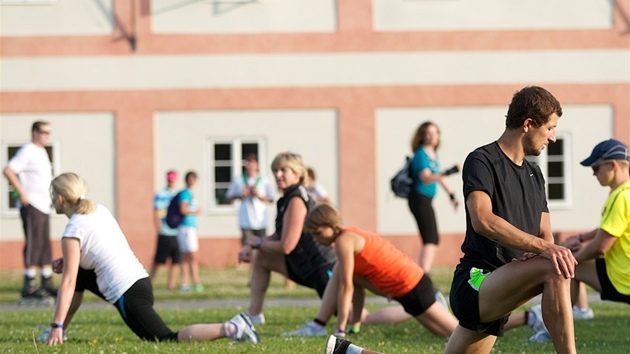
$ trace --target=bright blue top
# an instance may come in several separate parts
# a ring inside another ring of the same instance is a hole
[[[160,235],[169,236],[177,236],[178,230],[169,227],[166,222],[165,218],[168,207],[172,199],[176,194],[176,192],[172,191],[165,187],[165,188],[157,192],[154,198],[154,209],[159,211],[161,219],[161,224]]]
[[[413,160],[411,165],[412,175],[414,180],[413,187],[415,191],[432,199],[437,194],[437,181],[429,184],[425,184],[420,180],[419,175],[420,171],[429,168],[433,174],[440,172],[440,165],[436,155],[436,159],[430,159],[424,148],[420,147],[414,153]]]
[[[189,189],[184,189],[181,193],[180,198],[180,202],[187,202],[189,210],[193,211],[198,209],[197,199],[194,197]],[[180,226],[193,227],[197,227],[197,214],[188,214],[184,216]]]

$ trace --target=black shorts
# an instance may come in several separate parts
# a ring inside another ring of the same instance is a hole
[[[435,301],[435,294],[432,282],[429,276],[425,274],[414,288],[406,294],[400,297],[394,299],[402,305],[406,312],[415,317],[425,312]]]
[[[602,300],[606,300],[625,303],[630,304],[630,295],[626,295],[619,293],[610,280],[607,274],[606,268],[606,264],[604,258],[596,258],[596,267],[597,273],[602,290],[600,296]]]
[[[50,236],[49,215],[42,212],[30,205],[20,208],[20,214],[22,221],[25,236],[24,259],[24,265],[26,269],[34,266],[40,267],[52,264],[52,254]]]
[[[140,338],[147,341],[177,341],[178,333],[172,331],[155,311],[153,307],[154,300],[152,287],[149,278],[143,278],[134,283],[113,305],[117,309],[124,321],[133,332]],[[98,290],[96,273],[92,270],[86,270],[79,267],[75,292],[82,292],[86,289],[105,300],[105,296]]]
[[[154,264],[162,264],[166,263],[167,259],[171,258],[173,264],[178,264],[180,261],[180,254],[178,245],[177,236],[171,236],[159,235],[158,240],[156,252],[154,259]]]
[[[306,277],[298,276],[298,272],[293,270],[289,263],[287,262],[288,278],[299,284],[309,288],[313,289],[317,292],[319,297],[322,298],[324,291],[329,280],[332,275],[332,270],[334,266],[334,263],[329,265],[328,267],[323,267],[317,270],[317,271]]]
[[[468,281],[471,279],[471,266],[459,264],[456,268],[451,288],[450,297],[450,303],[453,314],[458,318],[460,325],[464,328],[481,333],[502,337],[504,333],[504,326],[508,319],[509,315],[493,321],[484,323],[480,323],[479,304],[479,294]],[[491,271],[482,270],[484,274]]]
[[[439,240],[436,218],[432,204],[432,199],[413,190],[409,193],[408,201],[408,205],[416,221],[419,232],[424,244],[438,244]]]
[[[241,229],[242,233],[241,242],[243,246],[245,243],[245,239],[249,236],[254,236],[262,238],[266,236],[266,229],[259,229],[255,230],[251,229]]]

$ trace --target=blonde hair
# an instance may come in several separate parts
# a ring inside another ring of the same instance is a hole
[[[276,171],[284,167],[289,167],[295,174],[299,176],[300,184],[304,184],[306,179],[307,173],[307,169],[300,155],[295,153],[287,152],[279,153],[274,159],[271,165],[271,170],[275,172]]]
[[[307,233],[312,234],[320,227],[331,227],[337,235],[343,228],[343,224],[341,215],[339,211],[331,205],[327,203],[317,204],[307,216],[304,228]]]
[[[96,206],[93,202],[85,198],[85,195],[87,191],[87,185],[83,179],[76,174],[71,172],[69,173],[64,173],[54,178],[51,184],[51,195],[60,195],[70,204],[75,204],[75,213],[80,214],[88,214],[95,210]]]

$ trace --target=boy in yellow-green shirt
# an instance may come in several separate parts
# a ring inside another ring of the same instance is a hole
[[[611,192],[606,202],[598,228],[587,233],[571,237],[564,242],[564,246],[573,249],[575,257],[579,263],[575,271],[575,279],[588,284],[601,294],[602,300],[630,303],[630,178],[628,150],[624,144],[614,139],[610,139],[600,143],[594,148],[590,157],[581,162],[582,166],[591,167],[594,175],[602,186],[611,187]]]

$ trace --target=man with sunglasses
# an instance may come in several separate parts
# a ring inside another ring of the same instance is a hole
[[[597,144],[589,157],[581,162],[583,166],[592,168],[593,174],[597,179],[601,186],[609,187],[611,190],[603,210],[601,220],[598,228],[587,233],[571,237],[564,242],[565,246],[572,249],[575,257],[579,263],[575,272],[575,280],[581,281],[589,285],[599,292],[602,300],[608,300],[630,304],[630,177],[628,151],[627,146],[615,139],[610,139]]]
[[[10,160],[3,173],[19,195],[19,207],[25,235],[24,260],[24,285],[21,292],[22,298],[19,302],[25,304],[34,301],[51,302],[51,296],[56,296],[57,290],[53,287],[52,278],[52,255],[50,238],[49,215],[51,208],[49,190],[52,179],[52,168],[50,159],[45,148],[48,144],[51,131],[50,123],[38,121],[32,124],[32,141],[22,146]],[[36,280],[37,268],[40,268],[41,286],[37,289]]]

